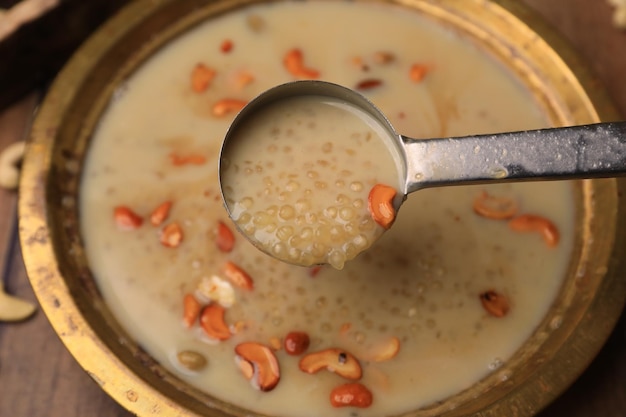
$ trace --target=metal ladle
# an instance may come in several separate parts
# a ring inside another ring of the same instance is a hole
[[[227,132],[220,154],[220,186],[222,186],[222,161],[231,143],[232,134],[255,113],[271,102],[292,97],[308,95],[338,99],[367,113],[387,131],[390,139],[388,143],[401,165],[404,181],[401,198],[394,202],[397,210],[408,194],[424,188],[451,185],[539,180],[554,180],[611,177],[626,175],[626,122],[601,123],[568,127],[447,138],[415,139],[398,134],[383,113],[371,102],[358,92],[336,84],[315,80],[305,80],[279,85],[259,95],[240,111]],[[225,204],[230,216],[229,206]]]

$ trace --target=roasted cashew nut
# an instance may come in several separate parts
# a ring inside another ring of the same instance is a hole
[[[26,300],[7,294],[0,282],[0,322],[15,322],[24,320],[31,316],[35,311],[36,308],[34,304]]]
[[[622,29],[626,29],[626,0],[608,0],[609,4],[614,7],[613,16],[612,15],[613,25],[617,28]]]
[[[11,190],[17,188],[19,181],[19,165],[23,158],[25,150],[25,141],[19,141],[10,145],[0,153],[0,187]]]

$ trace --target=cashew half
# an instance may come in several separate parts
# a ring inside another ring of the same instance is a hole
[[[252,381],[255,387],[263,391],[270,391],[275,388],[280,379],[280,370],[278,361],[271,348],[262,344],[254,342],[246,342],[238,344],[234,349],[237,355],[236,359],[238,366],[245,378]]]
[[[5,292],[2,284],[0,281],[0,322],[6,322],[21,321],[26,319],[32,315],[35,311],[35,305],[23,299],[10,295]]]
[[[347,379],[354,380],[359,380],[362,375],[362,370],[359,361],[350,353],[344,350],[337,348],[331,348],[305,355],[299,362],[299,368],[304,372],[311,374],[316,373],[323,369],[333,372]]]
[[[25,141],[19,141],[10,145],[0,153],[0,187],[8,189],[13,189],[17,188],[19,181],[19,169],[18,167],[24,155],[25,149]]]

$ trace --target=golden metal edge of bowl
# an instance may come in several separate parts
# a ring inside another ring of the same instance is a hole
[[[86,314],[101,314],[110,317],[104,305],[82,305],[84,300],[75,297],[77,291],[84,291],[95,297],[98,290],[81,281],[82,288],[71,287],[63,277],[64,267],[56,261],[53,237],[63,233],[64,224],[49,224],[50,209],[48,198],[55,193],[62,194],[62,190],[49,190],[48,176],[54,168],[51,141],[55,139],[64,122],[71,118],[72,107],[89,82],[89,74],[113,44],[129,34],[147,18],[174,6],[174,0],[136,2],[130,5],[86,43],[58,77],[45,101],[33,130],[20,186],[20,235],[27,271],[42,307],[59,336],[81,365],[114,399],[129,410],[140,415],[178,415],[185,412],[189,415],[198,415],[205,410],[203,402],[211,402],[208,397],[192,389],[174,396],[166,395],[149,383],[159,379],[174,383],[180,390],[184,386],[154,363],[148,363],[144,370],[157,376],[146,382],[143,366],[137,359],[137,346],[121,332],[114,341],[105,342],[99,336],[103,330],[93,328]],[[518,408],[520,417],[532,415],[556,396],[581,372],[599,349],[610,332],[624,303],[625,283],[614,278],[621,267],[614,253],[610,259],[609,277],[598,293],[610,301],[603,304],[596,295],[593,306],[603,325],[598,333],[598,325],[588,316],[579,319],[579,327],[572,331],[580,340],[589,329],[597,338],[563,347],[561,358],[579,357],[577,365],[564,372],[559,365],[544,364],[543,371],[558,370],[558,376],[566,380],[559,385],[544,379],[543,375],[528,375],[517,391],[506,393],[507,387],[489,377],[481,382],[482,389],[505,389],[505,397],[491,404],[474,404],[463,410],[454,409],[454,404],[459,398],[472,394],[467,392],[420,411],[419,415],[440,415],[453,416],[468,412],[477,416],[500,415],[513,408]],[[522,75],[541,74],[528,80],[536,91],[546,90],[550,94],[541,94],[540,98],[555,123],[585,123],[600,120],[594,106],[605,101],[602,97],[591,98],[579,81],[586,81],[584,71],[582,77],[553,51],[542,32],[540,39],[533,35],[533,42],[526,44],[514,70]],[[422,10],[450,25],[450,18],[466,29],[483,31],[479,38],[486,42],[496,55],[508,53],[493,35],[495,28],[506,28],[509,43],[522,42],[516,36],[529,37],[533,31],[507,10],[512,9],[519,13],[519,7],[509,0],[490,3],[479,1],[466,2],[411,0],[391,2]],[[611,179],[582,185],[580,190],[588,201],[599,186],[601,194],[617,195],[616,187],[624,188],[623,183]],[[193,21],[249,1],[227,3],[229,7],[211,7],[201,1],[186,3],[204,4],[197,16],[180,25],[171,27],[165,39],[181,31]],[[219,402],[213,404],[220,410],[211,411],[211,415],[244,415],[242,411]],[[481,12],[497,22],[486,31],[472,22]],[[137,52],[128,72],[153,50],[149,47]],[[625,210],[620,205],[608,223],[617,222],[618,230],[626,230],[626,225],[616,217]],[[101,101],[93,106],[104,108],[112,91],[99,94]],[[125,349],[134,352],[136,363],[132,364],[123,361]],[[84,135],[83,126],[93,126],[96,120],[86,120],[74,129]],[[66,167],[68,176],[76,176],[75,167],[71,164]],[[619,236],[613,249],[624,246],[624,238]],[[541,385],[549,387],[545,392],[535,392]],[[91,118],[100,115],[99,111],[88,111]],[[615,238],[605,226],[610,243]],[[542,56],[538,63],[532,60],[538,54]],[[599,104],[610,112],[610,105]]]

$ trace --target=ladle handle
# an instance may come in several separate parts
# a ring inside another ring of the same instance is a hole
[[[626,174],[626,122],[611,122],[569,127],[427,140],[419,140],[401,136],[407,156],[407,174],[406,193],[433,186],[475,183],[586,178],[612,177]]]

